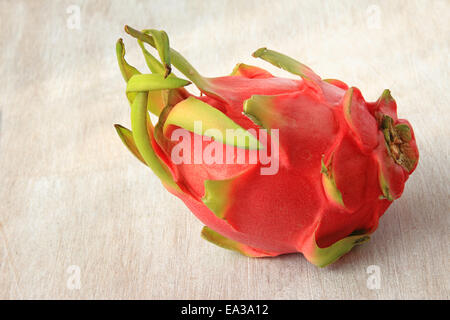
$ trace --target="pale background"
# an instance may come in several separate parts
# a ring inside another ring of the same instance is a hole
[[[194,299],[376,299],[449,298],[449,184],[450,92],[449,88],[450,1],[166,1],[10,1],[0,0],[0,231],[0,298],[19,298],[107,299],[111,298]],[[201,224],[179,200],[165,191],[156,177],[124,148],[113,127],[114,122],[129,126],[129,108],[124,94],[125,86],[116,63],[115,42],[120,37],[124,37],[130,61],[144,71],[144,61],[137,44],[122,31],[125,23],[137,28],[156,28],[168,31],[172,46],[185,55],[198,70],[208,76],[228,74],[238,61],[266,67],[277,75],[288,75],[250,56],[255,49],[266,46],[293,56],[310,66],[321,76],[337,78],[360,88],[368,101],[376,100],[384,88],[390,88],[399,106],[399,116],[409,119],[415,130],[421,157],[418,168],[408,181],[403,197],[394,203],[382,219],[378,230],[369,243],[358,248],[330,267],[319,269],[307,262],[301,254],[269,259],[250,259],[215,246],[200,238]],[[367,288],[367,268],[372,265],[380,266],[380,290]],[[80,29],[71,29],[74,16],[71,5],[80,7]],[[78,270],[81,278],[79,290],[72,280]]]

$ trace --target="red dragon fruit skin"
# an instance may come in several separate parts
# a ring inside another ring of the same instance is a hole
[[[138,31],[127,26],[125,31],[138,40],[151,74],[142,74],[124,60],[125,50],[121,39],[117,42],[116,49],[120,69],[127,83],[126,94],[131,106],[131,131],[117,124],[117,132],[128,149],[140,160],[154,171],[168,191],[180,198],[205,226],[201,233],[202,237],[218,246],[237,251],[249,257],[268,257],[300,251],[313,264],[322,267],[332,263],[356,245],[365,242],[377,228],[379,219],[393,201],[401,196],[406,181],[418,164],[418,152],[412,128],[408,121],[397,118],[397,106],[389,91],[385,90],[376,102],[366,102],[359,90],[338,80],[323,80],[305,65],[280,53],[264,48],[257,50],[253,55],[298,76],[298,79],[279,78],[260,68],[239,63],[230,75],[216,78],[204,78],[176,51],[171,48],[165,31],[149,30]],[[246,161],[240,162],[236,156],[226,163],[196,162],[176,162],[172,156],[179,146],[179,141],[170,138],[175,131],[187,139],[190,154],[182,153],[184,159],[195,159],[195,143],[199,141],[201,151],[222,150],[224,155],[231,145],[235,153],[242,150]],[[258,151],[265,146],[279,164],[275,174],[261,174],[270,165],[262,163]],[[230,140],[209,135],[208,128],[224,132],[228,129],[242,129],[242,140]],[[184,87],[192,82],[200,89],[201,96],[193,96]],[[145,43],[157,49],[161,62],[147,51]],[[175,77],[171,71],[172,65],[191,81]],[[148,110],[159,117],[155,126],[151,123]],[[195,121],[201,121],[204,127],[199,131],[195,129]],[[256,163],[248,161],[252,155],[259,159]]]

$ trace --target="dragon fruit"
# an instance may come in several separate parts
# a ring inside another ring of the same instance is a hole
[[[313,264],[322,267],[333,262],[357,245],[367,241],[378,225],[379,219],[394,200],[401,196],[406,181],[418,164],[418,152],[412,128],[408,121],[397,118],[396,103],[389,90],[385,90],[376,102],[366,102],[358,89],[338,80],[321,78],[305,65],[280,53],[264,48],[258,49],[252,55],[296,75],[299,79],[277,78],[262,68],[238,63],[230,75],[213,78],[202,77],[177,51],[169,47],[169,40],[165,31],[151,30],[138,31],[126,25],[125,31],[138,41],[151,74],[142,74],[125,60],[125,51],[122,39],[117,42],[116,51],[121,72],[127,83],[126,94],[131,106],[131,131],[119,125],[115,126],[120,137],[129,150],[158,176],[167,190],[181,199],[192,212],[206,225],[201,232],[203,238],[221,247],[237,251],[249,257],[271,257],[289,253],[301,252]],[[192,95],[184,87],[192,82],[201,91],[200,96]],[[189,81],[177,77],[170,71],[173,64]],[[161,62],[147,50],[145,43],[157,49]],[[149,111],[158,117],[158,122],[153,126],[149,116]],[[230,139],[225,132],[231,129],[238,133]]]

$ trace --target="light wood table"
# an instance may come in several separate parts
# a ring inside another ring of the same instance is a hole
[[[0,297],[22,299],[52,298],[71,299],[147,298],[164,299],[312,299],[449,298],[449,186],[450,92],[449,79],[450,1],[182,1],[34,1],[2,0],[0,4],[0,183]],[[140,28],[156,28],[168,31],[172,46],[184,54],[199,71],[208,76],[229,74],[237,61],[262,66],[278,75],[289,75],[249,56],[257,47],[266,46],[298,58],[324,77],[338,78],[360,88],[367,100],[376,100],[384,88],[390,88],[399,106],[399,116],[410,120],[415,130],[421,155],[419,166],[408,182],[402,198],[396,201],[381,220],[379,228],[369,243],[357,248],[332,266],[321,270],[308,263],[301,254],[269,259],[250,259],[212,245],[200,238],[201,224],[179,200],[166,192],[156,177],[125,150],[113,127],[114,122],[129,126],[129,110],[124,93],[125,88],[115,59],[115,41],[123,36],[128,52],[128,59],[140,69],[146,70],[138,45],[122,31],[125,24]],[[368,267],[374,265],[380,273],[380,289],[368,288]]]

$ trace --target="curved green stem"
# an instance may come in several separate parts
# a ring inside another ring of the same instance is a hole
[[[148,91],[158,90],[173,89],[189,84],[187,80],[180,79],[175,77],[165,78],[159,74],[139,74],[130,78],[127,85],[127,92],[134,92],[136,95],[131,107],[131,123],[133,139],[140,154],[147,164],[162,181],[168,187],[174,190],[180,191],[181,190],[175,182],[169,169],[160,159],[156,154],[152,147],[151,140],[151,130],[149,130],[152,126],[147,109],[148,95]]]
[[[163,31],[154,30],[154,29],[145,30],[145,33],[140,32],[128,26],[125,26],[125,31],[137,39],[148,43],[157,49],[159,55],[164,66],[165,71],[164,72],[164,76],[165,78],[170,74],[171,70],[171,55],[169,41],[167,34]],[[147,37],[137,37],[143,34]]]
[[[191,83],[186,80],[174,77],[170,77],[166,78],[159,74],[140,74],[132,76],[127,84],[126,92],[137,92],[158,90],[169,89],[173,89],[185,86]]]
[[[133,75],[140,74],[140,72],[134,67],[128,64],[126,60],[125,59],[125,48],[123,42],[121,38],[117,41],[116,46],[116,54],[120,70],[125,81],[127,82]]]
[[[211,84],[208,79],[202,76],[182,55],[175,50],[169,47],[170,53],[171,63],[183,74],[197,86],[201,90],[212,94],[220,97],[213,89]],[[157,44],[153,36],[146,33],[150,30],[145,30],[141,32],[128,26],[125,26],[125,31],[139,41],[144,42],[148,44],[157,49]],[[150,58],[152,61],[154,60]]]
[[[125,82],[128,82],[131,77],[138,74],[142,74],[136,68],[127,63],[125,59],[125,47],[122,39],[121,38],[117,41],[116,46],[116,53],[118,64]],[[126,94],[127,98],[128,99],[130,104],[132,103],[135,97],[135,93],[131,92]]]
[[[144,56],[146,63],[148,67],[152,73],[163,74],[165,74],[165,69],[163,65],[145,48],[144,44],[141,40],[137,39],[139,46],[140,46]],[[169,76],[172,75],[171,73]]]
[[[260,58],[274,65],[275,66],[297,75],[307,80],[316,81],[321,81],[320,77],[312,71],[309,67],[294,59],[281,53],[265,48],[260,48],[251,55],[256,58]]]
[[[154,151],[152,147],[147,127],[147,119],[148,115],[147,108],[147,92],[138,92],[131,107],[131,123],[133,139],[139,152],[147,164],[152,170],[162,181],[165,185],[176,190],[181,190],[174,181],[171,173],[165,164],[163,164]]]

